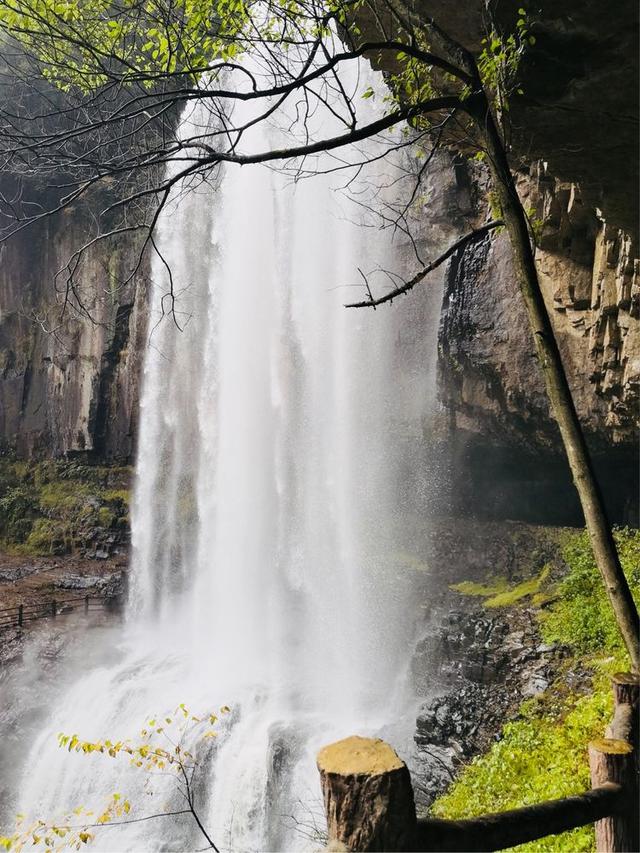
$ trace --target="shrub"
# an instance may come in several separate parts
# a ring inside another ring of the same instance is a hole
[[[0,530],[4,538],[9,541],[19,543],[24,542],[31,530],[33,518],[38,508],[38,504],[35,494],[28,486],[18,486],[8,489],[0,500]]]
[[[72,550],[73,542],[68,526],[59,520],[46,518],[37,518],[34,523],[32,530],[22,550],[26,553],[41,555],[53,554],[57,555],[67,553]]]
[[[546,642],[569,644],[580,653],[605,652],[616,652],[624,648],[605,588],[593,557],[587,533],[583,532],[571,539],[564,549],[563,556],[570,570],[558,586],[558,598],[550,609],[540,615],[541,633]],[[622,565],[636,602],[640,602],[640,531],[627,528],[615,530],[616,542]]]

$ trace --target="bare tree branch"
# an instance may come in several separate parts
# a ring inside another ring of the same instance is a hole
[[[373,298],[367,282],[369,298],[364,301],[347,304],[343,307],[352,308],[361,308],[370,307],[375,309],[379,305],[389,302],[398,297],[409,292],[429,274],[457,252],[464,249],[467,245],[481,239],[492,230],[504,226],[504,220],[493,220],[492,221],[470,232],[448,247],[446,251],[433,261],[428,264],[412,278],[400,286],[393,289],[381,297]]]

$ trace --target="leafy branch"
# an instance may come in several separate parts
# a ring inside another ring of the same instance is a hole
[[[217,737],[218,733],[213,727],[218,721],[218,714],[210,712],[200,716],[193,714],[181,703],[172,715],[161,718],[149,718],[140,732],[141,742],[134,743],[129,739],[113,741],[109,739],[95,741],[83,740],[76,734],[58,734],[58,743],[61,748],[84,755],[99,754],[115,759],[119,756],[128,756],[131,765],[149,774],[170,772],[175,776],[179,792],[187,807],[138,816],[130,816],[133,807],[130,800],[118,792],[112,794],[102,809],[96,812],[79,805],[60,820],[55,822],[39,819],[29,821],[24,814],[17,814],[15,832],[9,836],[0,836],[0,847],[11,853],[19,853],[26,847],[38,847],[52,852],[70,848],[78,850],[95,839],[97,829],[121,826],[170,817],[190,816],[198,830],[207,842],[207,848],[219,853],[218,849],[197,811],[192,781],[199,762],[192,748],[187,750],[184,745],[187,738],[191,743],[198,728],[196,745]],[[223,706],[218,713],[225,715],[231,712],[228,706]]]

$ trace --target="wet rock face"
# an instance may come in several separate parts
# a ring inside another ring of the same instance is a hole
[[[451,262],[445,284],[439,339],[438,386],[443,410],[440,421],[441,434],[450,447],[455,511],[480,505],[488,515],[513,517],[579,525],[582,519],[562,450],[558,431],[550,411],[524,308],[514,278],[508,241],[504,234],[476,245]],[[603,221],[584,201],[579,187],[553,179],[541,163],[519,178],[521,197],[534,218],[538,233],[537,260],[544,296],[557,336],[577,410],[588,437],[614,520],[632,523],[637,516],[637,454],[638,400],[640,393],[640,287],[637,245],[625,232]]]
[[[638,54],[628,41],[637,30],[638,5],[623,4],[614,20],[597,0],[542,0],[533,7],[526,4],[536,42],[526,53],[521,69],[523,96],[513,96],[510,112],[513,168],[517,170],[521,195],[540,232],[537,258],[542,284],[581,420],[585,427],[612,518],[621,523],[637,523],[638,467],[638,354],[640,343],[638,261],[638,207],[631,187],[637,186],[637,96]],[[449,494],[440,496],[445,511],[581,525],[582,517],[538,366],[526,316],[513,274],[508,241],[502,235],[472,247],[450,264],[445,283],[438,346],[437,382],[441,410],[437,429],[442,483],[451,485]],[[456,38],[477,52],[488,22],[486,6],[492,10],[498,28],[512,31],[521,3],[468,2],[463,9],[442,0],[428,0],[422,7]],[[471,167],[466,178],[471,204],[466,213],[466,229],[487,220],[487,175]],[[429,209],[425,209],[425,229],[429,228]]]
[[[563,572],[561,554],[567,531],[513,522],[482,522],[466,519],[430,521],[431,539],[426,556],[428,564],[424,619],[411,661],[411,684],[422,702],[417,712],[411,766],[419,807],[427,807],[448,785],[461,766],[487,749],[499,734],[505,722],[513,718],[523,700],[540,694],[552,683],[562,667],[563,678],[568,679],[566,648],[544,644],[538,631],[538,614],[527,595],[512,606],[481,606],[480,588],[503,579],[512,591],[523,581],[539,577],[544,567],[551,567],[554,578]],[[462,582],[469,584],[464,594],[456,586]],[[584,677],[575,684],[578,689],[586,683]]]
[[[0,444],[25,456],[59,456],[73,453],[102,460],[129,461],[132,455],[136,428],[139,373],[146,327],[145,297],[148,275],[146,262],[126,285],[122,285],[139,249],[138,240],[124,235],[116,245],[104,243],[90,249],[76,272],[83,309],[64,307],[65,275],[58,274],[82,242],[84,211],[70,211],[63,216],[44,221],[40,226],[20,233],[3,246],[0,268]]]
[[[563,648],[542,644],[536,632],[534,616],[525,610],[505,616],[487,617],[483,611],[451,611],[433,634],[425,638],[417,649],[413,664],[414,671],[429,671],[437,660],[437,687],[434,695],[421,706],[416,721],[415,740],[418,758],[414,767],[418,777],[419,805],[426,806],[447,787],[459,766],[486,749],[499,734],[503,724],[515,711],[522,700],[542,693],[549,685],[564,655]]]

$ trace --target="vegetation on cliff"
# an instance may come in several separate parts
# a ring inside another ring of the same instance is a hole
[[[77,463],[56,461],[25,462],[3,457],[0,461],[0,548],[9,553],[29,555],[57,555],[68,554],[83,548],[95,551],[105,537],[112,536],[119,539],[127,535],[129,520],[128,511],[131,470],[127,468],[90,466]]]
[[[570,653],[557,680],[541,695],[522,704],[517,718],[504,726],[499,739],[486,754],[479,757],[466,767],[447,793],[435,802],[432,812],[440,817],[459,818],[515,808],[552,798],[572,795],[590,788],[587,748],[589,740],[600,737],[612,714],[613,702],[609,677],[614,672],[628,668],[629,663],[590,548],[588,535],[584,532],[570,537],[562,551],[568,570],[561,580],[552,580],[552,572],[544,572],[531,582],[526,602],[535,606],[541,634],[545,642],[564,645]],[[545,838],[517,848],[529,853],[590,851],[594,849],[593,826],[587,826],[558,836]],[[634,597],[640,601],[640,530],[620,529],[615,534],[619,553]],[[485,606],[517,606],[526,597],[513,593],[523,588],[523,583],[509,589],[507,582],[499,579],[483,588],[467,584],[458,585],[457,590],[467,594],[485,595]]]

